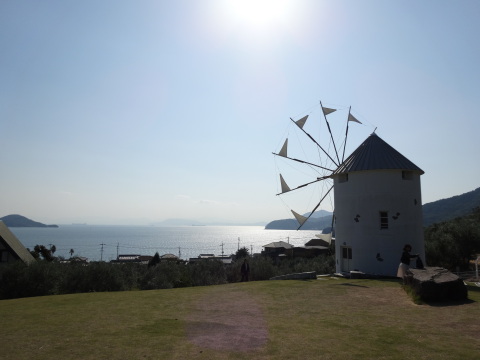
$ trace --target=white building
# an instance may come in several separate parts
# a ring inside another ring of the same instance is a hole
[[[389,276],[395,276],[404,245],[408,243],[412,245],[412,254],[420,254],[421,259],[425,262],[420,176],[425,172],[418,167],[379,137],[374,132],[333,172],[332,177],[334,181],[336,227],[335,225],[336,272],[348,272],[354,270],[370,274]]]

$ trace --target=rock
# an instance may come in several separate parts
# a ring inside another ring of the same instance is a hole
[[[446,301],[453,300],[457,301],[466,300],[468,296],[468,291],[463,281],[458,276],[443,268],[437,267],[427,267],[423,269],[410,269],[411,274],[407,276],[406,283],[411,286],[415,293],[421,297],[425,301]]]

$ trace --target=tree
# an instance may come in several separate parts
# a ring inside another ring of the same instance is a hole
[[[72,257],[74,253],[74,249],[70,249],[69,254],[70,252],[70,259]]]
[[[55,245],[50,245],[49,249],[44,246],[45,245],[40,245],[36,244],[34,248],[33,252],[31,251],[32,256],[37,259],[40,259],[40,257],[47,261],[52,261],[56,259],[53,255],[55,253],[56,249]]]
[[[160,263],[160,257],[158,252],[156,252],[152,259],[149,261],[148,266],[149,267],[155,266]]]
[[[238,249],[236,253],[235,254],[235,259],[240,259],[244,258],[249,257],[249,250],[245,247],[241,247],[243,248]]]
[[[425,229],[425,242],[426,254],[429,265],[444,267],[451,270],[455,270],[457,266],[463,269],[468,269],[469,264],[469,260],[473,259],[480,251],[480,208],[475,208],[469,215],[457,218],[452,220],[434,224]]]

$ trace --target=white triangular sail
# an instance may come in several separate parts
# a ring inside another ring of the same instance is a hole
[[[279,153],[278,154],[278,155],[283,157],[287,157],[288,138],[287,138],[284,143],[284,144],[281,149]]]
[[[300,119],[294,122],[298,125],[296,126],[300,127],[302,129],[305,124],[308,117],[308,115],[305,116]]]
[[[280,173],[280,179],[282,191],[282,193],[285,193],[291,191],[291,190],[287,184],[286,183],[282,175]]]
[[[325,107],[322,106],[322,109],[325,116],[336,111],[336,109],[333,109]]]
[[[291,211],[292,213],[295,217],[298,222],[299,222],[300,226],[304,224],[308,218],[299,214],[292,210]]]
[[[315,236],[320,239],[325,241],[330,244],[331,244],[332,237],[332,233],[331,232],[327,234],[316,234]]]

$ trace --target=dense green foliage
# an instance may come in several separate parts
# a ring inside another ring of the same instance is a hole
[[[434,224],[425,229],[425,247],[427,260],[429,266],[440,266],[454,271],[458,267],[462,270],[469,270],[469,261],[475,259],[480,252],[480,207],[476,207],[469,215],[463,217],[459,217],[452,220]]]
[[[39,244],[35,245],[34,250],[30,252],[35,259],[40,259],[40,257],[47,261],[54,261],[55,259],[54,254],[56,250],[56,249],[55,245],[50,245],[50,248],[47,248],[43,245],[37,245]]]
[[[248,248],[244,247],[240,248],[239,248],[235,254],[235,259],[240,259],[245,258],[249,256],[249,252]]]
[[[196,286],[217,285],[229,282],[238,282],[241,278],[240,266],[244,260],[240,259],[226,266],[220,261],[209,260],[201,261],[188,264],[174,261],[162,261],[155,265],[148,266],[135,263],[107,263],[103,262],[81,263],[68,263],[52,262],[41,260],[27,266],[21,262],[0,265],[0,299],[27,297],[47,295],[92,292],[163,289]],[[275,276],[294,272],[315,271],[320,274],[334,272],[334,257],[325,255],[310,259],[285,259],[276,262],[270,258],[260,257],[249,257],[250,271],[250,280],[265,280]]]

